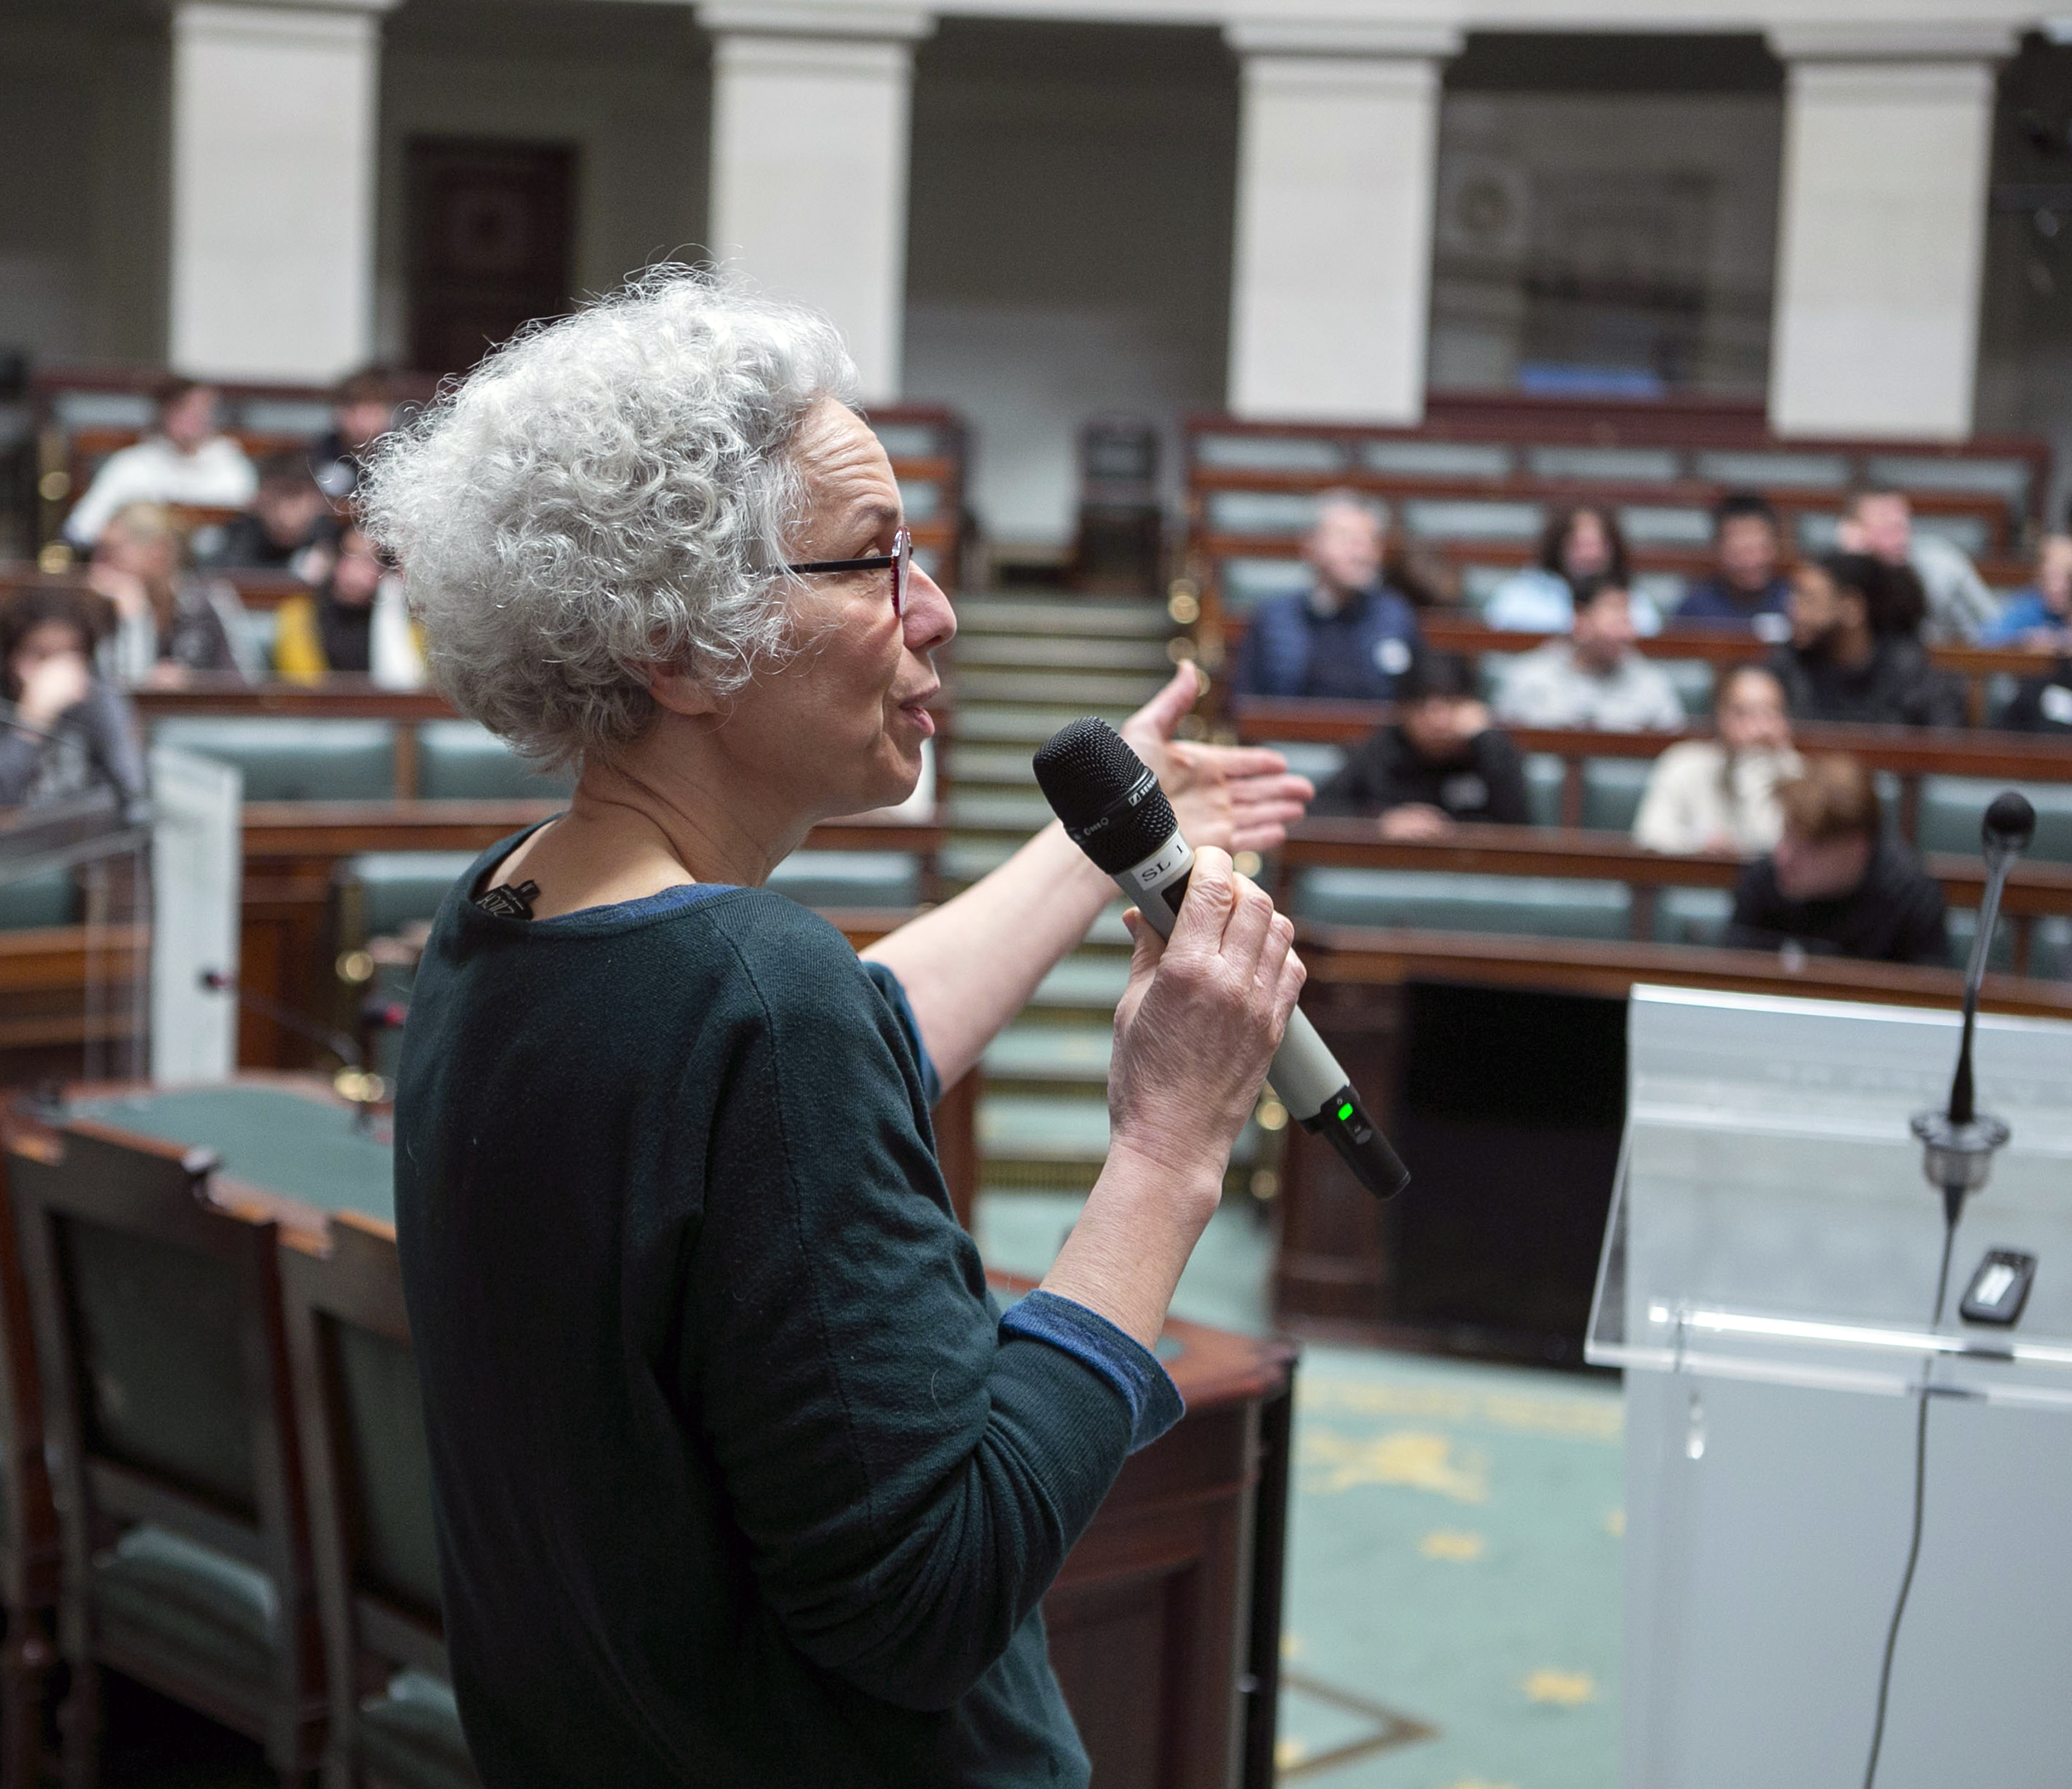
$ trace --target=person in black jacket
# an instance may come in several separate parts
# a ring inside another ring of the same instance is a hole
[[[1523,824],[1529,820],[1522,757],[1507,734],[1493,726],[1465,662],[1452,653],[1422,651],[1398,683],[1397,720],[1379,729],[1354,751],[1337,776],[1319,791],[1310,810],[1313,815],[1378,815],[1385,839],[1437,837],[1458,822]]]
[[[1785,814],[1785,832],[1774,852],[1748,867],[1737,886],[1726,943],[1741,948],[1770,949],[1794,945],[1808,952],[1903,963],[1947,965],[1950,960],[1942,892],[1905,844],[1886,832],[1873,779],[1863,764],[1845,755],[1810,759],[1801,775],[1781,786],[1778,795]]]
[[[1866,554],[1837,554],[1802,564],[1794,577],[1790,603],[1791,640],[1774,652],[1769,664],[1785,691],[1789,712],[1794,720],[1954,727],[1965,724],[1962,691],[1953,680],[1933,670],[1915,633],[1914,591],[1890,568]]]

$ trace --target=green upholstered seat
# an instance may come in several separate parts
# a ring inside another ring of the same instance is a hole
[[[574,776],[565,769],[544,774],[482,725],[470,719],[428,721],[418,728],[418,792],[425,799],[561,799],[574,787]]]
[[[392,1679],[383,1693],[366,1698],[361,1703],[358,1736],[361,1758],[378,1777],[409,1789],[477,1789],[477,1783],[451,1686],[423,1672],[406,1670]]]
[[[433,919],[448,891],[475,860],[473,853],[399,852],[362,853],[342,861],[335,874],[341,897],[353,904],[355,927],[361,940],[393,934],[411,921]]]
[[[240,1560],[147,1524],[130,1530],[92,1562],[91,1594],[97,1618],[106,1627],[134,1634],[149,1644],[198,1657],[213,1668],[257,1688],[276,1675],[275,1655],[278,1637],[278,1599],[274,1584],[264,1573]]]
[[[245,716],[182,717],[162,719],[153,730],[153,741],[235,765],[243,774],[244,800],[387,800],[395,794],[395,727],[385,721]]]
[[[80,911],[75,887],[70,872],[60,868],[0,884],[0,931],[75,924]]]
[[[916,905],[922,899],[920,862],[910,853],[890,852],[801,850],[778,863],[767,884],[770,889],[808,907],[834,908],[903,907]]]
[[[1689,718],[1702,719],[1711,714],[1715,683],[1714,667],[1705,660],[1658,659],[1652,662],[1668,676]]]
[[[2012,785],[1996,779],[1930,776],[1922,778],[1917,843],[1920,849],[1977,858],[1981,851],[1981,825],[1984,811],[1997,795],[2011,786],[2018,788],[2035,805],[2037,819],[2036,834],[2027,855],[2036,860],[2072,863],[2072,783]]]
[[[1651,759],[1612,757],[1588,759],[1584,765],[1581,824],[1585,829],[1629,834],[1654,765]]]
[[[429,1456],[414,1356],[408,1344],[342,1320],[336,1327],[343,1397],[352,1434],[351,1488],[359,1525],[356,1569],[365,1586],[433,1617],[441,1606]]]
[[[1348,756],[1345,747],[1327,742],[1291,741],[1264,742],[1268,748],[1282,753],[1293,773],[1309,778],[1319,789],[1338,774]]]
[[[1523,765],[1528,811],[1533,825],[1557,828],[1561,823],[1561,803],[1566,773],[1565,760],[1553,753],[1534,753],[1526,756]]]
[[[1653,929],[1656,942],[1702,945],[1719,945],[1732,912],[1732,892],[1728,889],[1665,887],[1658,890]]]
[[[2061,915],[2038,918],[2032,924],[2027,972],[2032,977],[2060,980],[2072,975],[2072,919]],[[1968,964],[1978,922],[1975,910],[1953,909],[1946,916],[1953,965],[1962,968]],[[1988,965],[1993,970],[2011,974],[2014,966],[2014,929],[2011,922],[2003,915],[1997,929]]]
[[[1962,968],[1968,965],[1977,933],[1978,915],[1974,909],[1951,909],[1945,914],[1952,966]],[[2013,967],[2013,927],[2004,917],[1998,924],[1988,959],[1988,968],[1995,972],[2010,973]]]
[[[1332,923],[1458,931],[1613,940],[1629,936],[1630,896],[1623,882],[1421,872],[1319,868],[1304,871],[1297,879],[1290,907],[1298,916]]]

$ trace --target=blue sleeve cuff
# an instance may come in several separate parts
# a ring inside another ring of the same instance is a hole
[[[926,1103],[932,1109],[939,1103],[943,1091],[937,1070],[928,1052],[903,986],[893,971],[881,963],[866,960],[862,966],[888,1003],[914,1054],[922,1084]]]
[[[1069,1356],[1108,1382],[1123,1400],[1130,1417],[1130,1452],[1134,1453],[1162,1436],[1184,1415],[1184,1404],[1174,1382],[1155,1356],[1113,1323],[1076,1302],[1038,1289],[1014,1304],[1000,1319],[1000,1332],[1040,1341]]]

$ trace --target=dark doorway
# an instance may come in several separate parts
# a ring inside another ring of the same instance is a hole
[[[569,306],[573,259],[575,150],[569,146],[467,138],[414,138],[407,144],[407,235],[411,361],[414,370],[442,374],[464,370],[530,320],[561,314]]]

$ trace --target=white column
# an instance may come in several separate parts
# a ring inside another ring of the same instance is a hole
[[[372,348],[379,17],[395,0],[340,0],[332,5],[194,3],[185,0],[173,12],[170,361],[182,371],[222,377],[324,383],[369,360]]]
[[[1996,59],[2014,47],[2007,30],[1953,25],[1880,36],[1778,28],[1771,40],[1789,64],[1769,402],[1771,425],[1780,433],[1962,438],[1972,429]]]
[[[913,41],[933,30],[927,15],[852,6],[771,4],[755,0],[703,4],[700,18],[714,36],[709,248],[773,293],[813,303],[840,326],[859,369],[866,400],[894,399],[900,392],[905,283]]]
[[[1238,415],[1417,422],[1424,411],[1440,62],[1459,50],[1459,33],[1449,27],[1403,25],[1368,29],[1234,24],[1226,34],[1243,60],[1228,392],[1229,408]]]

